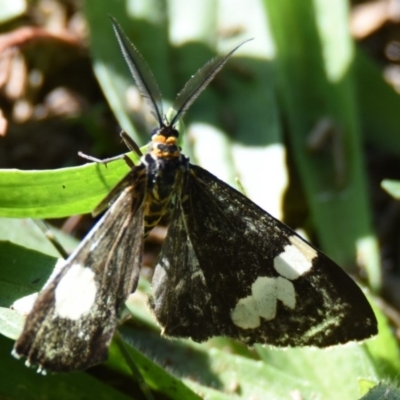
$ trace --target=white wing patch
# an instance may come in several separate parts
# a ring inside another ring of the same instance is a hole
[[[276,277],[259,276],[252,285],[251,290],[251,295],[239,300],[231,313],[231,318],[234,324],[243,329],[254,329],[260,326],[261,322],[260,317],[270,321],[276,317],[277,301],[281,301],[285,306],[291,309],[295,309],[296,303],[296,295],[294,285],[290,281],[298,278],[312,268],[312,261],[317,255],[317,251],[296,236],[291,236],[288,240],[292,243],[284,247],[284,251],[274,259],[274,269],[282,276]]]
[[[258,311],[256,307],[256,303],[252,295],[247,297],[239,300],[235,308],[231,313],[231,318],[234,324],[244,329],[252,329],[257,328],[260,324],[260,318],[258,314]]]
[[[284,246],[284,251],[274,258],[274,268],[280,275],[290,280],[296,279],[312,268],[312,261],[317,255],[317,251],[295,236],[291,236],[289,239],[292,244]]]
[[[58,317],[76,320],[89,312],[94,304],[97,291],[97,288],[95,280],[95,273],[89,268],[76,264],[75,264],[68,271],[58,284],[55,290],[55,312]]]
[[[277,300],[279,300],[286,306],[291,309],[294,309],[296,304],[296,297],[294,287],[292,283],[288,280],[282,277],[278,277],[276,280],[277,289],[276,293],[277,297]]]

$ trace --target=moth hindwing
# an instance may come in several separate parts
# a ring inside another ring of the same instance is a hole
[[[27,357],[27,362],[52,371],[67,371],[86,368],[106,359],[107,349],[116,326],[118,314],[128,295],[136,288],[144,238],[163,216],[170,216],[171,223],[153,278],[153,295],[151,306],[165,334],[202,341],[214,335],[224,335],[249,343],[264,343],[279,346],[293,346],[310,345],[322,347],[368,338],[378,332],[374,313],[359,287],[331,260],[305,241],[289,228],[257,206],[246,197],[205,170],[192,164],[182,153],[177,142],[178,132],[174,126],[239,46],[224,56],[213,59],[197,72],[178,95],[173,107],[175,113],[169,121],[163,112],[160,91],[150,71],[137,49],[129,41],[113,18],[112,25],[123,55],[140,92],[149,106],[158,124],[148,149],[137,166],[130,164],[131,170],[94,211],[104,209],[109,202],[113,204],[69,259],[60,273],[40,294],[26,321],[24,329],[14,348],[14,354]]]

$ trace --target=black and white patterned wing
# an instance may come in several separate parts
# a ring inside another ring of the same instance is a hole
[[[125,179],[130,181],[128,185],[123,182],[124,189],[110,208],[77,249],[66,261],[62,270],[39,295],[30,313],[27,317],[23,331],[15,345],[13,354],[18,357],[27,357],[26,363],[39,366],[39,370],[60,371],[82,370],[107,359],[107,350],[116,327],[118,314],[129,294],[136,289],[140,270],[144,233],[144,214],[145,176],[143,167],[135,167]]]
[[[191,165],[181,195],[178,199],[168,234],[153,279],[154,297],[152,304],[156,316],[168,336],[189,337],[199,342],[213,336],[222,335],[238,339],[247,343],[266,343],[277,346],[300,346],[309,345],[321,347],[367,338],[377,333],[375,316],[363,293],[347,274],[330,259],[307,243],[289,228],[268,214],[240,193],[200,167]]]

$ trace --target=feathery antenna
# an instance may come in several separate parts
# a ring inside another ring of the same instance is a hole
[[[172,108],[177,112],[169,124],[173,127],[177,122],[186,112],[192,104],[213,79],[220,70],[221,70],[228,60],[237,49],[252,39],[248,39],[237,46],[228,53],[222,56],[218,56],[210,60],[202,67],[194,75],[185,85],[176,98]]]
[[[113,29],[117,38],[121,51],[138,88],[140,93],[150,108],[152,114],[157,121],[160,127],[164,125],[163,116],[162,97],[161,92],[153,75],[147,64],[138,50],[130,41],[124,33],[122,29],[114,18],[110,17]]]

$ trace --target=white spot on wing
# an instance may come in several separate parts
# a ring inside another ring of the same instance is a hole
[[[298,236],[292,235],[289,239],[289,240],[292,244],[294,246],[302,253],[305,258],[311,262],[312,262],[312,260],[318,256],[318,254],[316,250],[307,243],[299,238]]]
[[[276,278],[263,277],[259,277],[252,285],[252,295],[255,301],[256,308],[259,316],[264,318],[270,320],[274,318],[276,314],[276,309],[277,291]]]
[[[277,302],[279,300],[288,308],[294,309],[296,304],[295,290],[293,284],[288,280],[282,277],[275,278],[267,277],[258,277],[252,285],[252,294],[239,300],[231,313],[231,319],[235,325],[243,329],[255,329],[261,325],[260,316],[268,321],[276,318]]]
[[[260,319],[258,315],[256,307],[255,302],[252,296],[249,296],[240,300],[239,300],[235,308],[231,313],[231,318],[234,324],[239,327],[245,329],[252,329],[257,328],[260,324]]]
[[[280,277],[279,276],[276,280],[277,286],[277,299],[281,301],[286,306],[291,309],[295,309],[296,299],[295,290],[293,284],[288,280],[284,278]]]
[[[296,279],[312,268],[312,261],[317,255],[317,251],[296,236],[291,236],[289,239],[292,244],[284,247],[284,251],[274,258],[274,268],[280,275],[290,280]]]
[[[75,263],[60,281],[57,286],[55,292],[55,312],[60,317],[76,320],[89,312],[93,305],[95,300],[97,290],[94,273],[90,268],[84,267]]]

